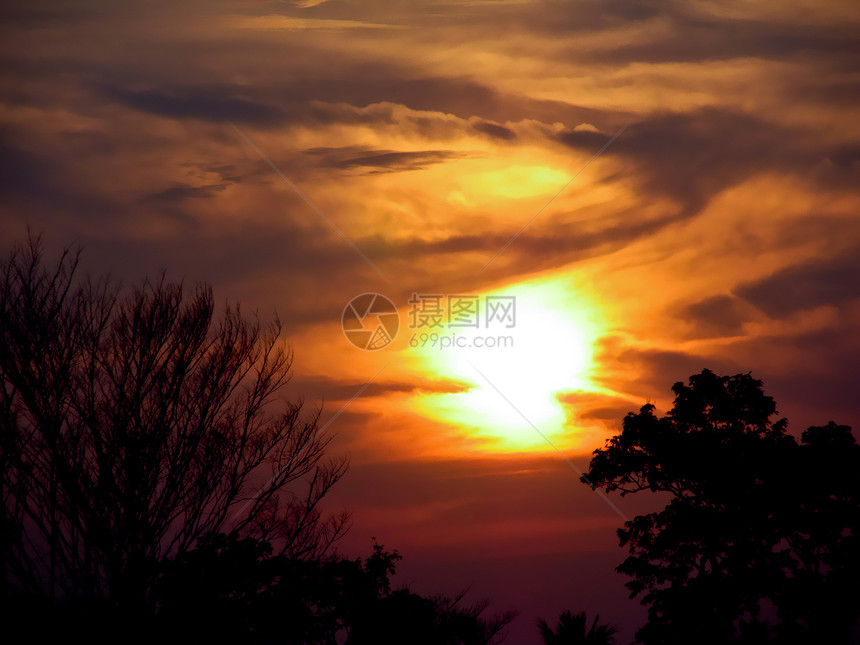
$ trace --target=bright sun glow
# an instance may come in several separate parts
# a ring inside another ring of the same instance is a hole
[[[592,346],[599,334],[593,304],[578,296],[569,279],[557,279],[516,285],[484,295],[503,295],[516,297],[516,325],[510,329],[500,325],[488,329],[456,330],[461,348],[425,347],[421,355],[427,369],[441,378],[469,384],[470,390],[459,393],[420,395],[416,401],[421,412],[439,420],[459,427],[494,451],[515,451],[544,450],[548,448],[544,435],[560,448],[570,445],[570,431],[566,411],[557,398],[560,392],[591,389],[589,375],[593,364]],[[477,347],[477,343],[494,343],[495,347]]]

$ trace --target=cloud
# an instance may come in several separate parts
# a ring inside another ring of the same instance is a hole
[[[601,339],[598,345],[596,359],[602,367],[598,382],[610,388],[631,389],[643,399],[657,400],[659,409],[665,411],[670,407],[673,396],[670,389],[674,383],[687,380],[690,375],[696,374],[707,368],[719,374],[734,374],[748,371],[750,367],[737,363],[725,349],[718,355],[649,347],[631,344],[627,339],[612,336],[608,336]]]
[[[617,157],[634,163],[632,170],[642,189],[652,194],[667,196],[678,201],[687,216],[695,215],[718,193],[747,179],[756,172],[763,170],[789,172],[807,168],[805,151],[799,153],[795,138],[779,126],[728,108],[707,107],[688,113],[660,113],[647,116],[630,125],[616,141],[604,152],[604,156]],[[587,152],[597,152],[609,139],[612,134],[583,130],[564,130],[557,135],[557,140],[565,145]]]
[[[677,15],[670,18],[673,28],[668,34],[654,29],[654,39],[647,42],[622,44],[611,51],[595,53],[586,57],[592,59],[599,56],[604,63],[611,62],[618,64],[636,62],[659,63],[686,62],[704,63],[744,58],[779,59],[801,55],[828,58],[857,58],[855,53],[860,41],[849,27],[834,30],[832,26],[817,28],[809,25],[751,20],[718,18],[712,15],[684,16]]]
[[[399,381],[375,381],[370,383],[326,377],[297,377],[291,381],[290,388],[311,398],[329,401],[347,401],[358,395],[358,398],[373,398],[391,394],[430,393],[456,393],[466,391],[469,386],[465,384],[457,383],[450,381],[441,381],[421,380],[409,382]]]
[[[144,198],[145,201],[170,203],[181,202],[188,199],[208,199],[213,197],[226,189],[229,184],[225,183],[196,186],[184,183],[180,183],[171,187],[151,194]]]
[[[810,425],[824,424],[830,419],[860,428],[860,409],[856,395],[856,384],[860,379],[860,325],[856,316],[849,315],[832,325],[811,331],[773,333],[755,337],[741,338],[731,343],[696,351],[669,350],[638,346],[616,337],[607,337],[601,340],[598,356],[604,375],[599,381],[617,387],[622,383],[656,404],[660,413],[664,413],[671,407],[674,396],[670,390],[673,383],[682,381],[706,368],[720,375],[731,375],[750,372],[754,378],[762,380],[765,392],[776,400],[779,416],[788,417],[791,431],[798,433]]]
[[[492,138],[507,141],[511,141],[516,139],[516,133],[511,129],[496,123],[485,121],[478,121],[472,124],[473,129],[489,136]]]
[[[614,406],[608,406],[595,408],[582,411],[579,415],[580,418],[588,420],[595,420],[606,421],[620,427],[621,422],[628,413],[632,412],[636,412],[635,406],[631,405],[618,405]]]
[[[286,116],[282,109],[258,101],[234,95],[238,88],[222,85],[170,90],[133,90],[107,85],[102,88],[104,94],[122,104],[137,110],[159,116],[177,119],[196,119],[215,122],[232,121],[243,124],[253,124],[259,126],[272,126],[285,122]]]
[[[741,332],[744,323],[755,318],[755,312],[741,300],[730,295],[722,294],[703,299],[682,307],[679,312],[682,320],[691,323],[695,326],[697,334],[701,336],[718,335],[733,335]]]
[[[350,146],[339,148],[321,147],[304,150],[304,153],[317,158],[317,164],[321,167],[344,169],[355,168],[371,168],[375,172],[393,172],[424,169],[432,165],[454,159],[467,158],[467,154],[459,151],[447,150],[396,151],[384,149],[376,149],[359,146]]]
[[[393,29],[400,28],[396,25],[345,19],[305,18],[274,14],[265,16],[248,16],[240,15],[228,16],[218,19],[218,24],[223,27],[235,29],[245,29],[265,31],[276,30],[320,30],[377,29]]]
[[[622,420],[630,412],[636,412],[644,401],[636,401],[624,400],[619,396],[605,393],[576,391],[563,393],[557,397],[559,402],[572,408],[575,421],[599,421],[613,429],[619,428]]]
[[[545,2],[511,11],[507,15],[487,16],[487,29],[498,29],[500,24],[516,20],[528,26],[531,32],[549,38],[561,38],[573,33],[580,37],[602,32],[601,41],[611,46],[596,46],[582,38],[590,46],[577,46],[576,38],[567,49],[569,58],[581,62],[620,66],[635,63],[704,63],[744,58],[777,59],[812,57],[856,62],[858,58],[857,15],[838,3],[822,5],[811,15],[790,2],[749,5],[745,3],[681,3],[670,0],[654,0],[632,3],[621,0],[586,0],[573,5],[561,2]]]
[[[557,222],[543,226],[536,223],[518,237],[491,266],[482,279],[492,281],[540,270],[569,264],[618,250],[635,241],[647,237],[679,220],[679,216],[674,214],[655,217],[646,217],[632,209],[610,217],[594,217],[591,221]],[[486,261],[510,242],[513,231],[479,234],[457,233],[430,240],[415,236],[392,240],[378,236],[362,239],[361,246],[373,257],[381,260],[401,258],[424,258],[430,260],[426,270],[436,277],[429,282],[459,281],[481,268]],[[465,270],[461,262],[436,262],[433,256],[451,256],[472,254],[480,251],[479,258],[470,269]],[[425,270],[423,263],[414,263],[412,268],[416,273]]]
[[[9,212],[10,220],[24,217],[28,223],[54,230],[68,215],[79,217],[81,221],[93,220],[103,214],[122,211],[122,205],[102,192],[90,190],[70,172],[70,167],[66,162],[66,156],[75,150],[74,144],[68,147],[61,144],[80,143],[82,138],[62,136],[60,143],[52,152],[47,154],[36,144],[30,143],[21,131],[13,132],[4,127],[0,127],[0,202]]]
[[[856,316],[847,316],[836,324],[827,328],[796,334],[790,337],[778,336],[753,339],[738,345],[737,351],[749,364],[757,366],[758,377],[764,381],[766,391],[775,398],[781,415],[788,416],[793,432],[800,432],[810,425],[822,425],[831,420],[860,429],[860,404],[857,397],[857,384],[860,380],[860,325]]]
[[[292,4],[300,8],[309,8],[313,7],[318,6],[326,2],[328,0],[293,0]]]
[[[803,310],[824,306],[840,306],[851,300],[860,298],[860,248],[855,248],[842,255],[817,259],[787,267],[760,281],[743,285],[735,289],[735,293],[752,304],[772,318],[782,318]]]

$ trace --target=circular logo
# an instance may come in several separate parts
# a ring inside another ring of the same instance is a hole
[[[381,349],[393,341],[399,329],[399,315],[393,302],[383,295],[376,293],[364,293],[353,298],[346,306],[342,315],[342,328],[346,337],[352,344],[360,349],[371,351]]]

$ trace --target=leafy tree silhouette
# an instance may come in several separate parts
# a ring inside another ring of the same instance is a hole
[[[347,641],[347,645],[399,645],[404,642],[413,645],[492,645],[504,639],[503,629],[516,617],[516,612],[506,612],[490,617],[483,616],[488,604],[484,601],[468,605],[463,604],[464,592],[452,598],[440,595],[423,597],[407,589],[398,589],[385,596],[357,616]]]
[[[639,643],[845,643],[858,616],[857,578],[860,573],[860,450],[849,427],[832,423],[803,432],[800,443],[786,431],[786,419],[772,420],[777,411],[773,399],[763,393],[761,382],[746,374],[718,376],[707,369],[672,388],[676,396],[673,407],[665,417],[657,417],[651,404],[625,417],[622,432],[595,453],[583,482],[625,495],[647,490],[669,499],[663,511],[636,516],[618,531],[620,542],[631,554],[617,569],[633,579],[626,586],[649,607],[648,623],[636,633]]]
[[[332,645],[345,642],[349,645],[489,645],[498,641],[503,629],[515,616],[509,613],[483,618],[484,602],[470,607],[461,606],[462,595],[450,600],[441,596],[423,597],[406,589],[392,590],[390,578],[401,555],[375,544],[372,555],[363,560],[348,560],[333,555],[318,559],[299,559],[273,554],[266,543],[224,535],[168,564],[158,589],[162,604],[156,632],[184,642],[233,641],[295,645]]]
[[[595,617],[589,628],[585,612],[575,614],[565,611],[560,615],[558,623],[554,630],[543,620],[538,620],[538,626],[544,645],[614,645],[615,641],[614,634],[618,631],[616,627],[599,623],[599,615]]]

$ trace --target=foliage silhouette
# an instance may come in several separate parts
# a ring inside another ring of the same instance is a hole
[[[786,431],[786,419],[772,420],[777,411],[773,399],[764,394],[761,383],[747,374],[720,377],[706,370],[689,378],[689,384],[674,384],[675,404],[665,417],[657,417],[651,404],[625,417],[622,432],[595,453],[583,482],[625,495],[646,490],[669,499],[663,511],[637,516],[618,531],[620,542],[631,553],[617,570],[633,579],[626,586],[648,606],[648,623],[636,633],[639,643],[847,643],[860,606],[857,583],[860,572],[860,478],[860,450],[849,428],[832,423],[803,432],[800,443]]]
[[[595,617],[589,628],[585,612],[574,614],[566,611],[561,614],[556,629],[551,628],[544,619],[538,620],[538,626],[544,645],[614,645],[616,641],[614,635],[618,631],[616,627],[599,623],[599,615]]]
[[[509,613],[487,618],[481,617],[486,604],[460,607],[461,598],[422,597],[406,589],[392,590],[390,577],[400,556],[375,543],[372,555],[364,560],[348,560],[333,555],[318,559],[299,559],[273,554],[266,543],[220,535],[213,542],[168,563],[158,590],[162,605],[158,618],[156,635],[163,634],[188,642],[208,642],[238,639],[243,642],[295,645],[332,645],[345,642],[349,645],[380,645],[408,643],[415,645],[491,645],[514,616]]]

